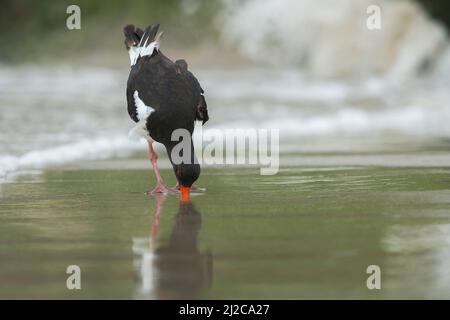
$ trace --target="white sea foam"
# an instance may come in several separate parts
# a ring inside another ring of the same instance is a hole
[[[321,115],[304,116],[296,119],[286,118],[264,121],[259,124],[259,126],[269,128],[282,128],[282,133],[286,136],[320,136],[342,134],[350,134],[375,135],[389,132],[392,134],[401,134],[415,136],[422,136],[435,137],[450,136],[450,126],[446,125],[450,122],[450,112],[446,114],[431,112],[425,107],[411,106],[394,110],[374,111],[369,111],[351,108],[346,109],[342,109],[334,113]]]
[[[445,31],[439,24],[432,21],[414,1],[403,1],[380,0],[375,3],[381,8],[381,30],[370,30],[366,27],[367,7],[374,4],[371,0],[268,0],[262,5],[260,0],[249,0],[243,1],[223,0],[224,9],[218,15],[217,23],[225,42],[235,44],[240,52],[251,59],[277,65],[296,65],[318,77],[355,76],[367,76],[375,74],[383,74],[398,79],[404,79],[417,72],[430,61],[437,60],[447,43]]]
[[[90,139],[54,147],[50,147],[42,150],[33,150],[25,153],[19,156],[5,155],[0,155],[0,183],[7,181],[8,174],[17,171],[28,170],[31,168],[40,169],[55,165],[59,165],[80,160],[99,159],[109,158],[115,155],[122,155],[126,152],[137,150],[145,146],[137,142],[132,142],[125,136],[121,137]]]

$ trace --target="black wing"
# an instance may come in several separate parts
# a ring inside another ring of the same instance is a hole
[[[200,84],[194,75],[188,70],[188,66],[186,61],[183,59],[181,59],[174,62],[179,67],[180,71],[184,73],[189,79],[191,81],[192,81],[197,88],[200,94],[200,100],[198,103],[196,113],[196,119],[202,121],[202,124],[205,124],[209,119],[209,118],[206,101],[204,95],[204,91],[200,85]]]

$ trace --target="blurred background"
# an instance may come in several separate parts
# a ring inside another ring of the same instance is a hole
[[[450,94],[448,88],[450,77],[450,49],[448,37],[450,22],[450,5],[448,1],[366,0],[287,0],[207,1],[203,0],[127,1],[62,1],[0,0],[0,176],[4,180],[23,170],[103,158],[127,158],[144,149],[142,143],[128,140],[127,132],[133,125],[126,112],[125,88],[129,70],[129,59],[123,45],[122,27],[129,22],[143,27],[159,21],[164,34],[161,50],[172,59],[185,58],[205,89],[211,118],[205,129],[218,128],[280,128],[281,154],[297,156],[314,153],[387,153],[397,151],[416,153],[448,151],[450,138]],[[68,30],[66,7],[76,3],[81,9],[81,30]],[[366,26],[368,6],[373,4],[381,7],[381,30],[369,30]]]

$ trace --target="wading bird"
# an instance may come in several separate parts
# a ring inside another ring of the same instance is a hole
[[[144,31],[132,25],[124,26],[125,45],[130,57],[131,68],[127,84],[126,97],[127,95],[128,114],[136,124],[130,133],[144,138],[148,141],[149,156],[156,178],[156,188],[148,193],[166,193],[175,192],[180,189],[182,201],[189,201],[190,188],[200,175],[200,167],[195,158],[192,136],[196,119],[204,123],[209,119],[206,102],[203,94],[204,92],[195,76],[188,70],[188,66],[185,60],[172,61],[159,50],[162,32],[158,32],[159,24],[148,26]],[[157,154],[152,146],[155,141],[163,144],[166,149],[178,182],[174,188],[170,188],[164,183],[157,165]],[[175,158],[172,152],[179,141],[173,141],[172,134],[176,129],[185,129],[189,134],[189,141],[183,141],[185,147]]]

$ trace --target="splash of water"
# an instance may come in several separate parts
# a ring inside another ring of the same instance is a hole
[[[366,25],[368,16],[366,8],[374,2],[367,0],[266,0],[263,5],[257,0],[246,1],[223,1],[224,10],[219,15],[218,22],[224,41],[235,45],[243,55],[257,61],[277,65],[295,65],[315,76],[324,77],[336,77],[386,75],[395,78],[406,78],[428,66],[431,61],[437,61],[440,55],[449,54],[445,30],[426,15],[419,5],[410,1],[402,1],[382,0],[377,2],[381,9],[381,30],[369,30]]]

